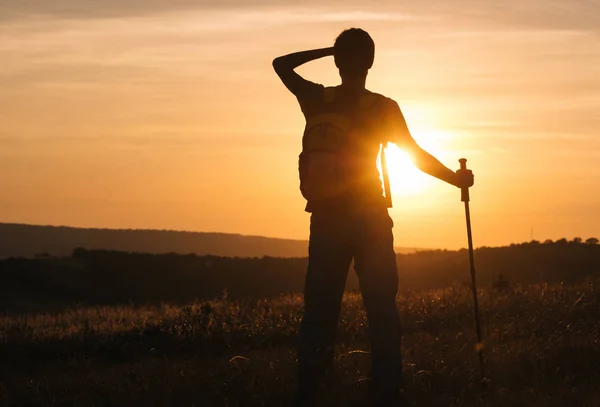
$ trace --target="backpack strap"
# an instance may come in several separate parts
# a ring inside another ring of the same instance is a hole
[[[385,148],[388,143],[381,143],[380,152],[381,156],[380,160],[381,160],[382,175],[384,192],[384,197],[386,204],[387,208],[392,208],[392,201],[391,190],[387,165],[387,161],[385,152]]]

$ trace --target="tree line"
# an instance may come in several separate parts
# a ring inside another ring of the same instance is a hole
[[[0,261],[0,310],[32,306],[61,306],[78,303],[93,304],[179,302],[218,298],[225,294],[232,299],[259,298],[302,292],[307,262],[306,258],[257,257],[251,258],[229,257],[206,255],[156,254],[76,248],[70,256],[56,257],[41,255],[34,259],[11,258]],[[475,250],[475,258],[478,280],[481,287],[490,286],[500,277],[507,284],[574,282],[598,276],[600,271],[600,245],[597,238],[576,239],[538,242],[534,241],[501,247],[482,247]],[[436,250],[397,255],[399,279],[399,290],[425,290],[446,287],[453,284],[469,284],[469,263],[467,249],[456,250]],[[355,290],[359,288],[355,273],[350,271],[346,290]]]

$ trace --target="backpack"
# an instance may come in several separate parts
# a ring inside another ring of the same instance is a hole
[[[352,174],[350,154],[351,142],[359,136],[361,129],[357,119],[364,115],[369,123],[376,120],[383,96],[369,92],[361,96],[358,100],[352,111],[340,112],[335,103],[336,88],[325,88],[323,107],[321,112],[308,118],[302,140],[302,151],[299,157],[299,168],[300,190],[304,198],[310,202],[327,201],[351,194],[356,191],[351,191]],[[385,197],[385,201],[388,208],[392,207],[388,175],[384,148],[386,143],[382,140],[380,144],[380,156]]]

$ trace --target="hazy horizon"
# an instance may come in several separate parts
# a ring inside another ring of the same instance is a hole
[[[458,168],[458,158],[466,157],[476,176],[471,205],[475,246],[495,246],[530,240],[532,233],[536,240],[597,236],[600,229],[600,139],[595,137],[600,121],[600,5],[596,2],[543,1],[535,3],[462,0],[455,2],[399,3],[388,0],[368,7],[356,1],[305,2],[301,5],[271,1],[225,1],[214,4],[186,0],[104,1],[101,6],[73,0],[46,4],[16,3],[0,0],[0,116],[3,124],[0,128],[0,222],[99,228],[164,229],[241,234],[294,239],[308,239],[308,219],[298,187],[297,162],[304,120],[293,97],[286,91],[271,68],[272,58],[289,52],[331,45],[342,29],[358,25],[371,33],[377,45],[375,62],[366,86],[397,100],[417,141],[451,168]],[[401,159],[391,175],[394,197],[395,246],[457,248],[466,246],[464,214],[459,191],[405,166]],[[299,69],[308,79],[331,86],[340,82],[331,59],[324,59]],[[401,172],[412,181],[399,180]]]

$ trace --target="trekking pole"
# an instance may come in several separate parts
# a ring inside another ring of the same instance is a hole
[[[476,278],[474,262],[473,248],[471,227],[469,203],[470,200],[468,187],[461,189],[461,201],[464,202],[466,218],[466,222],[468,243],[470,264],[470,268],[472,283],[472,289],[477,339],[477,346],[480,368],[482,395],[485,391],[485,376],[483,352],[483,344],[482,339],[480,317],[479,313],[478,300],[476,284]],[[464,158],[459,159],[460,167],[460,171],[468,171],[466,165],[466,159]]]

